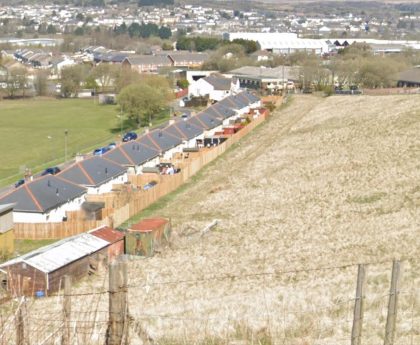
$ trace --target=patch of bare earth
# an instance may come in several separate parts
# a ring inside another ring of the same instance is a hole
[[[290,344],[348,344],[350,340],[357,270],[357,266],[340,267],[349,264],[371,262],[367,269],[367,285],[363,331],[363,343],[370,344],[383,343],[392,258],[410,259],[403,262],[403,272],[398,310],[396,344],[420,344],[420,234],[419,227],[420,185],[420,98],[416,96],[356,97],[339,97],[319,98],[308,96],[295,96],[289,106],[274,113],[271,119],[205,170],[200,179],[190,186],[160,211],[159,215],[171,217],[175,232],[172,245],[153,258],[129,262],[129,308],[135,324],[153,338],[169,343],[193,343],[199,339],[220,338],[227,343],[239,338],[257,339],[260,334],[268,334],[275,343]],[[201,229],[214,219],[221,221],[216,229],[201,237],[187,234]],[[77,291],[98,289],[99,284],[95,280],[81,284]],[[99,301],[98,310],[107,311],[107,298]],[[40,308],[45,302],[36,302]]]

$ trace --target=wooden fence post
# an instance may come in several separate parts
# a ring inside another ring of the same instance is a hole
[[[356,295],[354,309],[353,325],[352,330],[351,341],[351,345],[361,345],[361,339],[363,320],[363,307],[364,303],[363,302],[364,298],[365,282],[366,270],[365,265],[361,264],[358,267],[358,271],[356,291]]]
[[[64,279],[64,291],[63,312],[64,324],[63,328],[62,345],[71,345],[71,289],[71,276],[65,274]]]
[[[388,310],[386,326],[385,334],[384,345],[394,345],[396,323],[397,311],[399,288],[401,265],[400,261],[395,260],[393,261],[391,283],[389,297]]]
[[[128,332],[125,327],[128,327],[126,320],[128,319],[127,314],[127,271],[125,262],[115,261],[109,265],[109,322],[106,339],[106,345],[122,345],[124,334]]]
[[[25,301],[24,300],[25,297],[23,297],[22,303],[19,305],[17,314],[15,318],[16,332],[16,345],[24,345],[25,343],[25,334],[24,323],[23,310]]]

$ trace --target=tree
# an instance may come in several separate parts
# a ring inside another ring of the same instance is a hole
[[[139,124],[144,123],[151,122],[155,115],[161,111],[166,106],[172,95],[169,83],[165,78],[157,76],[147,76],[142,78],[141,82],[136,83],[123,88],[117,98],[118,103],[123,111],[126,113]]]
[[[48,89],[48,73],[47,71],[39,70],[36,74],[34,81],[34,88],[37,96],[43,96],[47,95]]]
[[[28,75],[26,68],[22,67],[15,67],[10,70],[7,76],[7,86],[6,86],[8,94],[10,98],[14,98],[19,90],[20,90],[23,97],[25,96],[25,91],[27,87]]]
[[[75,29],[74,34],[77,36],[83,36],[85,32],[84,28],[83,27],[79,27]]]
[[[242,46],[243,47],[246,54],[251,54],[256,51],[260,49],[260,46],[258,42],[252,40],[240,39],[234,39],[232,42],[232,44],[237,44]]]
[[[109,88],[111,84],[115,79],[117,75],[117,68],[115,65],[111,64],[103,64],[103,63],[98,65],[92,70],[91,74],[93,78],[97,81],[98,85],[101,89],[102,92],[104,92]]]
[[[159,30],[158,34],[161,39],[168,39],[172,36],[172,32],[171,32],[170,28],[162,26],[162,27],[159,28]]]
[[[56,34],[57,31],[54,25],[50,24],[49,24],[47,28],[47,34]]]
[[[126,87],[132,84],[139,82],[141,78],[140,79],[140,74],[135,71],[131,70],[131,68],[124,67],[120,67],[116,72],[115,83],[116,92],[119,92]]]
[[[86,71],[86,67],[82,65],[76,65],[74,66],[70,66],[62,69],[61,74],[61,88],[62,96],[67,98],[77,94],[80,90],[82,82],[84,82],[84,76],[87,75]]]
[[[119,35],[126,34],[127,32],[127,26],[124,21],[121,25],[119,25],[115,26],[114,31],[115,34]]]
[[[189,83],[187,79],[181,79],[177,81],[177,86],[181,88],[182,89],[186,89],[187,87],[188,89]]]
[[[84,21],[84,17],[85,18],[83,14],[82,13],[78,13],[75,18],[80,21]]]

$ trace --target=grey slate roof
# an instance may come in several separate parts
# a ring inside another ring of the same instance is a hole
[[[203,111],[190,119],[190,120],[192,124],[200,127],[206,130],[214,128],[222,124],[223,120],[223,118],[221,117],[217,117],[213,116],[210,114]]]
[[[396,79],[399,81],[415,83],[420,83],[420,67],[416,67],[409,69],[399,73],[396,77],[395,79]]]
[[[175,64],[178,63],[186,62],[195,63],[203,63],[209,59],[209,54],[205,53],[195,52],[190,52],[180,51],[178,52],[169,52],[168,56]]]
[[[231,79],[226,78],[222,76],[212,75],[209,76],[202,79],[206,81],[206,82],[213,86],[215,90],[230,90],[231,86]]]
[[[58,175],[63,178],[74,183],[86,186],[99,186],[125,173],[127,169],[124,167],[110,160],[100,157],[92,157],[76,163]]]
[[[132,65],[152,65],[165,66],[169,66],[172,64],[170,59],[168,57],[160,55],[159,56],[149,55],[133,55],[126,57],[127,58],[123,60],[128,62]]]
[[[198,136],[203,133],[203,129],[187,121],[179,121],[175,123],[166,128],[165,131],[174,136],[178,137],[183,140],[189,140]]]
[[[249,102],[245,99],[239,95],[231,95],[227,97],[219,102],[221,104],[226,107],[229,107],[235,109],[239,109],[237,110],[247,107],[249,104]]]
[[[213,115],[217,117],[222,117],[225,119],[233,116],[237,113],[230,107],[225,106],[221,103],[220,102],[216,103],[207,109],[206,108],[206,112]]]
[[[165,129],[162,130],[160,129],[151,132],[146,135],[146,137],[154,143],[158,145],[159,149],[163,152],[175,147],[181,144],[182,143],[182,139],[176,136],[171,135],[169,132],[165,131]]]
[[[140,165],[158,156],[159,152],[156,148],[145,145],[138,141],[130,141],[106,153],[103,157],[117,163],[121,165],[132,166]]]
[[[30,182],[28,182],[12,192],[0,198],[0,204],[17,203],[13,211],[24,212],[45,213],[62,205],[86,193],[86,188],[74,184],[56,176],[51,175],[47,175]]]

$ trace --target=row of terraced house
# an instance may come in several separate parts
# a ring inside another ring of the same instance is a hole
[[[67,221],[68,212],[81,210],[86,202],[89,195],[100,195],[112,192],[113,186],[128,183],[130,175],[141,175],[146,168],[154,167],[161,162],[172,158],[174,154],[193,148],[205,142],[205,138],[211,137],[236,119],[256,109],[261,108],[261,102],[258,97],[247,91],[242,91],[234,95],[231,95],[186,120],[181,119],[163,128],[157,129],[144,134],[136,140],[119,145],[102,156],[95,156],[78,161],[56,175],[48,175],[39,177],[0,197],[0,205],[13,204],[13,223],[54,223]]]

